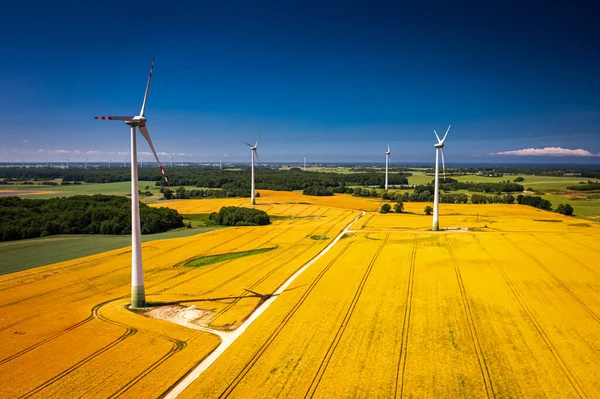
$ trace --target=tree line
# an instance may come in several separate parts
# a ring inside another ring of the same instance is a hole
[[[265,212],[257,209],[231,206],[226,207],[222,207],[217,214],[217,212],[210,213],[209,219],[219,225],[230,226],[252,226],[267,225],[271,223],[269,215]]]
[[[131,201],[127,197],[100,195],[92,196],[78,196],[48,199],[22,199],[18,197],[0,197],[0,241],[5,241],[39,237],[60,234],[99,234],[122,235],[131,233]],[[177,211],[167,208],[152,208],[140,202],[141,226],[142,235],[163,232],[173,228],[183,227],[183,218]]]

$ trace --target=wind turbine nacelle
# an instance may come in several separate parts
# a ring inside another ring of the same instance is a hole
[[[438,143],[433,145],[435,146],[433,147],[438,148],[444,148],[444,143]]]

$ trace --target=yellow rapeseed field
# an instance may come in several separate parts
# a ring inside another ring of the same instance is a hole
[[[301,274],[253,324],[182,394],[182,398],[349,397],[517,397],[600,398],[600,246],[600,225],[517,205],[440,205],[440,225],[454,230],[430,232],[431,218],[422,214],[425,203],[406,203],[404,214],[378,214],[382,200],[349,196],[311,197],[296,193],[261,190],[256,207],[279,217],[269,226],[228,228],[190,237],[150,242],[142,245],[148,302],[155,304],[193,305],[205,312],[202,325],[225,332],[235,330],[265,298],[331,242],[362,210],[367,212],[333,248]],[[130,250],[126,248],[0,277],[0,384],[3,397],[158,397],[168,390],[220,344],[218,336],[127,311],[130,277]],[[249,199],[172,200],[160,204],[185,213],[210,213],[228,205],[248,206]],[[262,249],[275,248],[268,252],[199,267],[188,267],[186,262],[204,256]]]

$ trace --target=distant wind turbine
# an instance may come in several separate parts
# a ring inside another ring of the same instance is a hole
[[[223,157],[222,156],[219,157],[220,159],[219,163],[220,161],[220,169],[222,169],[222,161]]]
[[[254,159],[256,156],[256,160],[258,164],[260,163],[257,151],[257,149],[261,135],[260,133],[257,140],[256,145],[252,145],[246,142],[243,142],[251,148],[251,157],[252,155],[251,162],[251,205],[255,205],[256,201],[255,200],[255,188],[254,165]]]
[[[170,166],[172,169],[173,166],[172,155],[169,155],[170,161]]]
[[[304,157],[304,171],[306,171],[306,157]]]
[[[110,170],[111,166],[111,161],[112,161],[110,157],[108,160],[108,167]]]
[[[67,156],[67,158],[65,158],[66,164],[66,169],[69,169],[69,164],[70,160]]]
[[[432,231],[439,231],[439,154],[441,151],[441,156],[444,175],[445,180],[445,175],[444,146],[445,141],[451,127],[451,124],[450,124],[444,136],[441,140],[434,129],[434,133],[438,141],[439,142],[433,146],[436,148],[435,181],[434,192],[434,205],[433,216]]]
[[[145,306],[145,296],[144,277],[142,261],[141,244],[141,232],[139,202],[138,183],[137,156],[136,127],[138,127],[140,132],[147,142],[155,157],[164,179],[168,186],[168,180],[161,164],[150,137],[146,124],[145,110],[154,66],[154,58],[153,58],[140,115],[137,116],[95,117],[95,119],[123,121],[130,126],[131,134],[131,191],[132,213],[132,271],[131,308],[141,308]]]
[[[124,159],[124,166],[126,169],[127,165],[127,156],[125,156]]]
[[[388,173],[389,161],[391,152],[390,150],[389,143],[387,147],[388,149],[385,154],[386,154],[386,161],[385,180],[385,189],[387,192],[388,188]]]
[[[88,159],[86,157],[84,161],[85,163],[84,169],[85,168],[87,171],[87,163]]]

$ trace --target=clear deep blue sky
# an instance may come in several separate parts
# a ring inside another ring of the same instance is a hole
[[[263,135],[259,152],[263,161],[336,161],[383,161],[387,143],[391,144],[393,162],[432,161],[435,128],[439,133],[453,122],[446,149],[447,162],[565,161],[598,162],[599,157],[546,157],[489,155],[497,152],[556,147],[600,153],[600,8],[592,2],[568,2],[525,5],[521,2],[425,3],[366,1],[265,2],[257,1],[143,2],[14,2],[3,3],[0,20],[0,164],[7,158],[32,161],[60,160],[68,150],[72,159],[123,160],[117,153],[129,151],[128,127],[122,123],[94,121],[94,115],[125,115],[139,112],[152,55],[157,58],[147,112],[148,126],[158,152],[184,154],[189,161],[214,161],[226,153],[229,161],[249,160],[249,152],[241,141],[254,141],[261,131]],[[140,142],[139,151],[149,151],[146,144]]]

